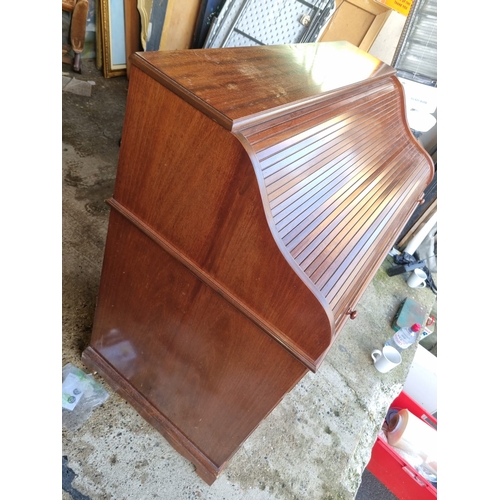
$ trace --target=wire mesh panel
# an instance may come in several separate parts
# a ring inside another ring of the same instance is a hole
[[[391,65],[398,70],[398,74],[412,80],[429,85],[437,86],[437,0],[415,0],[405,25]]]
[[[291,43],[312,42],[317,40],[322,29],[333,14],[335,7],[335,0],[316,0],[311,2],[295,0],[231,0],[225,4],[205,44],[207,48],[286,44]]]

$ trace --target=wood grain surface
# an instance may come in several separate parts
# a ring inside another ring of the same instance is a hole
[[[267,120],[274,113],[286,113],[317,100],[322,101],[331,94],[369,79],[374,80],[395,72],[391,67],[346,42],[323,43],[213,49],[197,49],[186,51],[151,52],[136,54],[134,63],[148,74],[192,104],[200,108],[227,128],[231,129],[261,118],[261,112]]]

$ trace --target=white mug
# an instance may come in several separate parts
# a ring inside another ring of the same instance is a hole
[[[382,373],[386,373],[400,364],[402,360],[401,354],[394,347],[390,346],[384,346],[382,350],[376,349],[371,353],[375,368]]]
[[[414,288],[422,288],[426,286],[426,284],[427,274],[421,269],[417,268],[412,272],[407,280],[407,283],[409,287]]]

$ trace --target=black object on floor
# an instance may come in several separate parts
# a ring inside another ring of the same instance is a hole
[[[360,486],[356,495],[355,500],[398,500],[396,496],[387,489],[384,484],[379,481],[368,469],[365,469],[362,476],[362,480]]]
[[[74,500],[91,500],[91,498],[81,493],[72,486],[72,483],[76,475],[72,469],[68,467],[68,461],[67,456],[62,456],[62,489],[71,495]]]

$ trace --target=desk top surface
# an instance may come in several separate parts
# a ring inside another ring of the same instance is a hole
[[[136,53],[133,57],[134,64],[147,72],[161,83],[188,100],[195,101],[212,117],[228,128],[241,119],[280,107],[287,107],[291,104],[332,94],[343,88],[368,80],[372,80],[396,73],[391,67],[347,42],[342,41],[305,44],[170,51]]]

